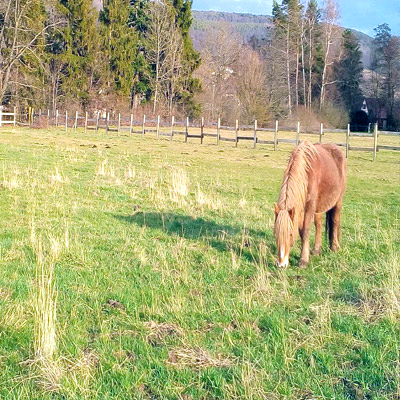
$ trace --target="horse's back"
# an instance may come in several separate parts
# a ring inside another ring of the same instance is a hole
[[[343,152],[339,146],[335,144],[331,143],[327,143],[321,144],[319,143],[315,145],[317,147],[318,151],[322,150],[327,152],[332,158],[335,162],[339,170],[339,172],[343,173],[344,178],[345,177],[346,171],[346,159]]]
[[[316,180],[314,187],[318,192],[318,205],[317,203],[318,212],[324,212],[333,207],[336,203],[342,199],[346,188],[346,159],[340,147],[334,144],[318,144],[314,144],[318,152],[318,160],[313,173],[313,179]]]

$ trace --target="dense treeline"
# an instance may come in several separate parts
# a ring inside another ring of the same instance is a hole
[[[217,28],[210,29],[202,39],[201,54],[194,49],[189,33],[192,22],[191,0],[104,0],[100,12],[93,7],[93,0],[0,0],[0,94],[2,103],[43,109],[70,108],[86,111],[103,109],[127,111],[145,107],[147,112],[167,115],[176,114],[197,116],[201,113],[210,119],[220,117],[227,123],[238,117],[244,123],[249,123],[256,118],[261,124],[276,119],[300,119],[310,122],[322,120],[341,128],[350,121],[360,126],[379,121],[381,128],[398,129],[400,122],[398,95],[400,83],[400,43],[386,24],[376,27],[370,69],[363,69],[360,44],[353,32],[339,27],[339,11],[336,0],[326,0],[321,9],[315,0],[310,0],[305,4],[297,0],[274,1],[271,22],[266,25],[264,38],[252,37],[246,44],[222,22]]]
[[[17,104],[21,107],[49,108],[53,109],[73,106],[82,111],[105,108],[135,108],[142,104],[152,102],[159,113],[172,113],[176,108],[189,115],[196,112],[196,105],[193,100],[194,93],[199,87],[199,82],[191,76],[200,63],[200,56],[194,49],[188,32],[192,21],[190,0],[169,0],[154,2],[146,0],[105,0],[101,11],[94,9],[92,0],[1,0],[0,5],[0,39],[1,49],[0,94],[3,104]]]
[[[333,126],[344,127],[349,121],[358,129],[367,129],[369,123],[379,122],[381,128],[398,129],[400,121],[400,109],[398,102],[399,45],[397,37],[391,35],[389,27],[385,24],[378,27],[371,51],[372,59],[363,69],[360,43],[352,30],[344,30],[338,25],[340,14],[336,0],[326,0],[321,8],[315,0],[309,0],[305,5],[298,0],[284,0],[280,2],[274,1],[272,12],[272,26],[268,28],[263,38],[253,36],[245,46],[239,36],[234,34],[227,24],[222,28],[211,31],[201,44],[203,63],[198,73],[203,83],[204,92],[199,97],[204,109],[210,116],[221,115],[226,119],[231,115],[237,115],[248,123],[254,118],[264,122],[275,118],[293,120],[299,118],[308,124],[324,121]],[[361,111],[365,97],[368,101],[368,116]]]

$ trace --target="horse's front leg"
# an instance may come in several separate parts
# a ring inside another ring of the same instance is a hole
[[[314,248],[312,252],[312,254],[318,255],[321,253],[322,239],[322,213],[315,213],[314,219],[315,229],[315,241]]]
[[[310,251],[310,242],[309,238],[310,238],[311,227],[314,216],[314,208],[305,211],[304,222],[301,231],[300,229],[300,233],[302,244],[302,248],[301,255],[299,263],[299,267],[302,268],[306,267],[309,261]]]

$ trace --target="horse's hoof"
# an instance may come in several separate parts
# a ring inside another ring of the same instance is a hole
[[[330,247],[330,250],[333,252],[337,252],[339,250],[339,246],[335,245],[334,245]]]
[[[320,255],[321,253],[321,249],[313,249],[311,253],[313,255]]]
[[[308,263],[306,261],[302,260],[300,260],[299,263],[299,268],[306,268]]]

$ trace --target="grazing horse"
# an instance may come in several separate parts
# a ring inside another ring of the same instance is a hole
[[[312,144],[304,140],[292,151],[283,179],[277,205],[275,202],[275,221],[274,230],[277,246],[277,263],[279,267],[288,267],[290,248],[294,243],[299,231],[301,238],[302,248],[299,266],[304,268],[309,261],[310,245],[309,241],[311,226],[314,219],[316,231],[313,254],[319,254],[321,250],[322,232],[322,213],[326,212],[326,228],[329,234],[330,247],[333,252],[339,248],[340,232],[340,219],[343,200],[346,188],[346,160],[341,149],[336,144]]]

